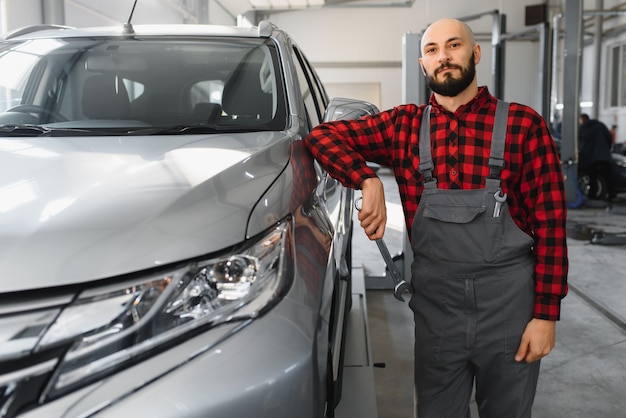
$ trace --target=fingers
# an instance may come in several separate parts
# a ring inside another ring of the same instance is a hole
[[[541,359],[549,354],[550,350],[535,350],[530,344],[526,343],[526,344],[520,346],[517,353],[515,357],[515,361],[520,362],[524,361],[528,363],[532,363]]]
[[[526,361],[528,363],[532,363],[539,360],[548,355],[551,351],[551,349],[543,349],[534,347],[529,344],[525,344],[523,347],[521,344],[515,357],[516,362]]]
[[[524,361],[531,363],[537,361],[546,356],[551,352],[555,345],[555,321],[550,321],[537,319],[533,319],[528,324],[522,336],[519,348],[515,356],[515,361],[519,362]]]
[[[368,178],[361,184],[362,196],[361,209],[358,214],[358,218],[363,229],[370,240],[378,239],[383,237],[387,221],[384,189],[381,181],[377,178]]]
[[[515,356],[515,361],[518,362],[525,360],[529,352],[530,346],[529,341],[525,338],[523,337],[517,352]]]
[[[372,240],[383,238],[386,224],[386,214],[378,212],[366,212],[362,209],[358,216],[360,224],[368,238]]]

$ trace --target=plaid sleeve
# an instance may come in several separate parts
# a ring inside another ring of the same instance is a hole
[[[406,116],[406,111],[401,111],[398,107],[370,116],[366,116],[357,120],[343,120],[323,123],[314,128],[305,139],[305,144],[312,154],[329,173],[347,187],[358,189],[363,180],[376,176],[375,172],[367,165],[367,161],[374,162],[384,166],[390,166],[392,162],[394,129],[401,114]]]
[[[554,142],[543,119],[527,107],[523,112],[518,110],[512,114],[515,119],[513,126],[527,124],[528,132],[523,145],[523,160],[521,184],[523,203],[528,209],[532,231],[535,239],[534,253],[536,258],[535,271],[535,287],[536,299],[534,316],[541,319],[559,320],[561,300],[567,295],[568,257],[566,239],[566,227],[567,209],[562,170]],[[522,118],[528,122],[521,122]]]

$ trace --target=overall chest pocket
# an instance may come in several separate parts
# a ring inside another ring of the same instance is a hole
[[[424,234],[422,244],[425,248],[416,249],[416,251],[428,251],[431,256],[443,261],[458,263],[492,262],[496,259],[502,243],[501,223],[499,218],[493,218],[484,205],[457,205],[431,202],[426,204],[422,213],[423,217],[419,234]]]
[[[485,206],[479,206],[471,207],[454,205],[438,204],[439,205],[433,204],[426,206],[424,210],[424,217],[436,220],[443,222],[463,224],[466,224],[471,222],[486,210]]]

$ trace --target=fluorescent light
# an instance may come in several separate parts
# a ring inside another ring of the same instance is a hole
[[[593,102],[591,101],[581,101],[579,106],[581,107],[579,108],[589,108],[593,107]],[[555,105],[555,109],[557,110],[561,110],[564,108],[564,104],[560,103],[558,103]]]

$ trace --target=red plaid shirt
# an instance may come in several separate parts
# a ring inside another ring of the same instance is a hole
[[[566,203],[561,165],[554,143],[543,118],[530,108],[521,104],[511,103],[509,112],[504,167],[501,172],[503,191],[507,193],[511,216],[520,228],[534,238],[536,295],[535,318],[559,320],[561,299],[567,294],[567,280],[568,264],[566,240]],[[324,123],[315,128],[305,141],[314,156],[331,175],[349,187],[358,188],[364,179],[377,176],[366,164],[366,160],[394,169],[409,232],[423,191],[423,177],[419,172],[418,137],[424,105],[407,104],[358,120]],[[446,111],[432,96],[431,135],[434,172],[439,189],[475,189],[485,187],[485,180],[489,173],[488,161],[497,100],[482,86],[475,98],[452,113]]]

